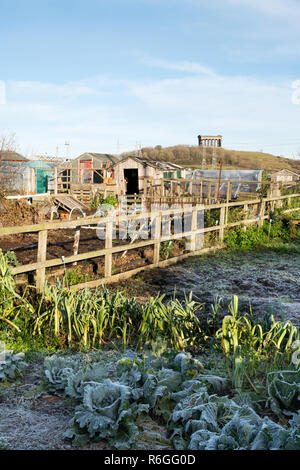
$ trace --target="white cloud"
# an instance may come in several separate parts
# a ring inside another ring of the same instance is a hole
[[[232,147],[234,142],[243,143],[250,149],[258,149],[263,148],[276,154],[296,152],[300,146],[297,141],[300,106],[293,105],[291,100],[293,91],[290,81],[266,81],[245,77],[218,76],[208,69],[208,73],[202,73],[202,65],[196,74],[191,72],[192,67],[153,59],[154,63],[170,70],[182,70],[183,76],[167,79],[126,81],[121,79],[113,81],[106,77],[91,78],[70,84],[63,83],[59,84],[35,82],[15,82],[8,85],[8,102],[0,107],[0,129],[9,127],[17,133],[18,140],[23,148],[33,147],[37,153],[55,153],[56,144],[62,148],[65,140],[71,140],[71,152],[74,156],[85,151],[116,152],[118,138],[122,151],[134,149],[136,141],[141,141],[143,146],[154,145],[174,145],[180,143],[196,145],[198,133],[223,133],[225,146]],[[294,146],[282,146],[287,141],[294,141]]]
[[[12,95],[16,97],[28,97],[42,98],[46,99],[54,96],[62,98],[74,98],[99,95],[103,95],[107,93],[96,84],[89,86],[85,81],[71,82],[63,84],[59,84],[34,81],[13,81],[9,83],[9,88]]]
[[[300,115],[300,109],[291,105],[291,91],[289,83],[273,84],[244,77],[218,77],[214,78],[186,77],[188,78],[163,80],[147,84],[137,84],[132,88],[132,92],[140,101],[145,103],[147,109],[164,117],[166,121],[176,122],[176,126],[182,124],[182,129],[196,127],[195,131],[210,132],[219,132],[235,140],[239,136],[239,140],[246,142],[253,141],[268,142],[277,141],[284,135],[290,133],[292,129],[296,133],[297,119]]]
[[[209,68],[197,62],[181,61],[172,62],[160,59],[147,57],[142,57],[140,60],[142,64],[152,67],[155,67],[163,69],[189,73],[196,74],[200,74],[212,76],[216,76],[216,74]]]

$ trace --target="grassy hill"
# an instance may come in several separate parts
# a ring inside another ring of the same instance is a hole
[[[164,148],[160,146],[143,148],[141,151],[144,158],[160,161],[168,161],[192,168],[201,168],[204,163],[206,167],[218,167],[219,160],[222,160],[224,169],[238,168],[241,169],[257,169],[274,170],[286,168],[300,173],[300,160],[294,160],[277,156],[271,154],[259,152],[232,150],[221,148],[214,149],[212,148],[202,148],[198,146],[192,146],[178,145]],[[128,152],[122,155],[134,155],[136,152]]]

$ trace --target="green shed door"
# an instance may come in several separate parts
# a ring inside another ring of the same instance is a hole
[[[36,169],[36,189],[38,194],[42,193],[46,193],[48,189],[48,178],[47,173],[45,170],[41,169]]]

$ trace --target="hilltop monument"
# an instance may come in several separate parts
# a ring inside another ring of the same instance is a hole
[[[198,135],[198,138],[199,146],[206,147],[222,147],[222,137],[221,135],[215,136],[202,135]]]

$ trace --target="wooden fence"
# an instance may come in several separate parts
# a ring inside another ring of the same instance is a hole
[[[103,256],[105,257],[104,277],[99,279],[76,285],[71,288],[77,290],[87,287],[94,287],[107,283],[116,282],[130,277],[143,270],[168,266],[188,257],[202,254],[212,250],[223,248],[224,229],[241,225],[257,224],[261,227],[264,220],[269,219],[269,213],[277,206],[281,206],[286,199],[290,205],[294,199],[297,204],[300,193],[283,196],[236,202],[231,202],[202,206],[189,207],[191,223],[189,228],[178,233],[162,234],[162,223],[164,218],[183,214],[183,208],[160,210],[133,215],[120,215],[113,217],[88,217],[70,221],[52,222],[47,222],[39,224],[0,228],[0,236],[30,233],[38,233],[38,242],[37,261],[34,263],[18,266],[13,269],[14,275],[36,271],[36,286],[38,291],[42,291],[46,278],[46,269],[57,266],[64,265]],[[118,226],[129,221],[141,219],[146,219],[148,224],[152,221],[154,238],[123,245],[113,246],[113,233],[114,223]],[[152,245],[154,247],[153,254],[153,260],[151,264],[113,275],[112,270],[112,258],[113,254],[135,249],[147,247]],[[47,235],[49,230],[59,230],[61,229],[75,229],[74,255],[55,259],[47,259]],[[100,223],[105,225],[105,247],[101,249],[78,254],[79,228],[94,226]],[[183,238],[187,239],[189,243],[189,252],[166,260],[160,260],[160,243]],[[210,227],[198,227],[198,218],[199,212],[206,211],[220,209],[218,225]],[[207,248],[196,249],[197,236],[210,232],[218,232],[218,244]],[[228,222],[228,216],[230,209],[240,207],[244,210],[244,219],[236,222]],[[285,210],[285,212],[300,212],[300,207],[295,207]]]
[[[118,188],[112,178],[106,177],[108,171],[112,171],[108,168],[76,168],[70,167],[56,167],[50,170],[43,170],[54,176],[49,177],[48,186],[50,191],[55,194],[71,194],[81,201],[90,203],[93,196],[96,192],[104,193],[105,197],[110,194],[118,194]]]
[[[178,199],[185,198],[187,201],[206,204],[212,204],[219,203],[236,199],[242,200],[257,199],[257,187],[265,186],[269,197],[276,196],[280,196],[280,191],[285,187],[294,185],[297,183],[276,183],[269,181],[228,180],[208,178],[202,179],[190,179],[182,178],[174,179],[162,178],[159,182],[149,178],[144,178],[144,189],[143,194],[146,199],[158,199],[162,202],[174,203]]]

